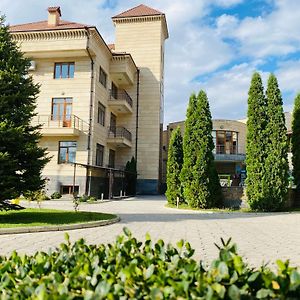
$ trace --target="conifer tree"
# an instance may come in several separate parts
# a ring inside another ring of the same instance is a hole
[[[125,168],[126,173],[125,174],[126,187],[125,188],[126,195],[136,195],[136,191],[137,175],[137,166],[136,161],[134,157],[132,157],[130,161],[127,161]]]
[[[180,179],[180,175],[182,167],[183,161],[183,151],[182,138],[179,126],[172,132],[171,136],[168,150],[167,171],[167,188],[166,195],[167,199],[170,204],[176,204],[177,196],[182,202],[182,187]]]
[[[264,161],[266,157],[266,133],[265,131],[267,122],[266,117],[266,99],[264,93],[262,81],[259,73],[255,72],[252,77],[250,88],[248,94],[247,130],[246,149],[246,165],[247,169],[246,190],[249,205],[253,209],[260,209],[260,203],[264,201],[264,197],[262,185],[263,178],[265,173],[264,168]]]
[[[207,97],[205,92],[201,90],[198,95],[192,94],[190,98],[185,125],[185,132],[183,140],[183,146],[184,160],[181,175],[181,180],[183,185],[185,201],[192,207],[205,208],[209,208],[215,205],[216,200],[215,195],[215,185],[220,183],[215,180],[215,175],[216,173],[214,164],[212,151],[214,147],[212,136],[212,120]]]
[[[30,125],[34,113],[36,98],[39,91],[39,86],[33,83],[32,77],[28,75],[29,59],[24,58],[10,35],[8,26],[5,26],[3,16],[0,19],[0,201],[18,196],[23,193],[37,190],[42,188],[45,182],[41,175],[42,169],[48,160],[45,156],[45,149],[38,147],[38,142],[40,138],[38,127],[34,127]]]
[[[266,148],[266,157],[264,166],[265,172],[264,180],[262,182],[264,197],[262,202],[259,206],[260,210],[274,211],[279,209],[283,206],[287,196],[288,179],[287,140],[287,130],[285,124],[285,119],[281,94],[276,77],[271,73],[268,80],[268,85],[266,93],[267,99],[267,107],[266,111],[267,115],[266,136],[267,141]]]
[[[294,106],[293,114],[292,129],[292,139],[291,137],[292,152],[293,172],[294,182],[296,185],[296,187],[299,191],[300,187],[300,94],[298,94],[295,99]]]

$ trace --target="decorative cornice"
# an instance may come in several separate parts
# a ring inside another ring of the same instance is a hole
[[[167,24],[165,14],[161,14],[161,15],[148,16],[128,17],[116,18],[112,18],[114,24],[134,23],[147,22],[158,21],[162,21],[164,25],[163,26],[163,31],[166,39],[169,37]]]
[[[116,23],[131,23],[144,22],[155,21],[159,21],[161,20],[163,15],[157,15],[155,16],[146,16],[132,17],[114,18],[113,17],[113,22]]]
[[[42,31],[35,31],[29,32],[31,31],[17,32],[13,32],[11,33],[14,41],[22,41],[43,40],[47,40],[68,39],[83,39],[87,37],[87,31],[84,29],[79,29],[74,30],[64,30]]]

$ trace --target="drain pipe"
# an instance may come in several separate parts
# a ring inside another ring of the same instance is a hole
[[[88,155],[87,159],[86,178],[86,182],[85,193],[86,195],[90,195],[90,182],[91,178],[89,176],[89,167],[91,163],[91,149],[92,129],[92,124],[93,104],[94,83],[94,61],[89,50],[90,38],[90,32],[89,30],[86,26],[85,29],[87,32],[87,40],[86,51],[90,59],[91,65],[91,73],[90,94],[89,115],[89,123],[88,132],[87,147]]]
[[[137,69],[137,85],[136,98],[137,102],[136,111],[136,133],[135,150],[135,159],[137,164],[137,159],[138,153],[137,155],[138,147],[138,138],[139,120],[139,104],[140,82],[140,71],[141,70]]]

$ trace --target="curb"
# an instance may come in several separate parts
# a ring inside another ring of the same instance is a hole
[[[57,225],[49,226],[39,226],[12,228],[0,229],[0,235],[12,234],[31,233],[43,232],[60,231],[83,229],[97,227],[109,225],[119,222],[121,220],[120,217],[116,217],[115,219],[96,221],[84,223],[77,223],[73,224],[61,225],[55,226]]]

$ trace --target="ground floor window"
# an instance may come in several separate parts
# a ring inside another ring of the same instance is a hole
[[[76,154],[77,142],[71,141],[60,141],[59,144],[59,151],[58,162],[59,164],[64,163],[74,163],[76,159]]]
[[[104,149],[104,146],[97,143],[96,148],[96,165],[99,166],[103,166]]]
[[[73,185],[62,185],[61,188],[61,194],[73,194]],[[77,195],[79,192],[79,187],[80,186],[76,185],[74,187],[74,191]]]

